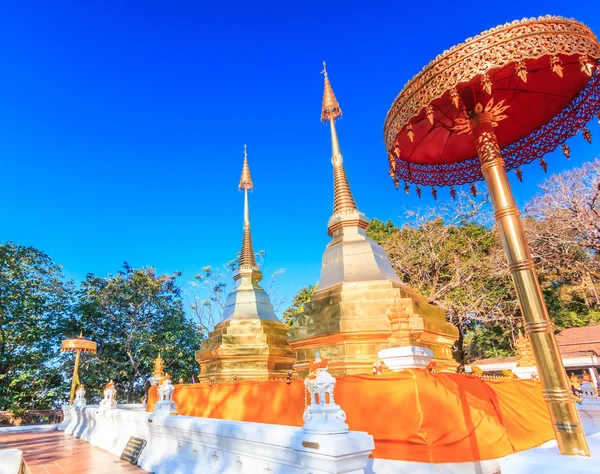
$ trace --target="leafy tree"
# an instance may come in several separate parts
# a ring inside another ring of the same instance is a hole
[[[511,333],[519,318],[518,308],[515,302],[511,281],[504,264],[504,258],[498,236],[487,227],[476,220],[486,213],[486,202],[474,200],[463,194],[458,201],[446,209],[440,208],[410,214],[408,222],[401,228],[387,237],[383,245],[397,274],[402,281],[421,292],[430,302],[444,309],[448,318],[459,330],[459,338],[456,344],[456,358],[461,365],[480,352],[486,353],[485,349],[472,346],[472,339],[464,341],[470,333],[481,333],[489,328],[490,322],[495,325],[494,333],[501,332],[493,352],[511,352]],[[502,320],[506,324],[497,324]]]
[[[0,410],[18,411],[35,408],[49,408],[64,396],[69,387],[69,381],[65,377],[59,354],[61,339],[71,333],[71,311],[74,290],[72,281],[65,282],[60,265],[56,265],[48,255],[34,248],[7,242],[0,245]]]
[[[290,305],[283,313],[283,319],[287,326],[290,327],[293,325],[296,316],[302,312],[304,308],[304,303],[309,301],[316,288],[316,285],[310,285],[300,288],[294,296]]]
[[[119,397],[129,403],[142,399],[148,387],[146,378],[151,374],[154,359],[160,351],[165,362],[165,368],[176,380],[180,378],[189,381],[198,368],[194,358],[200,344],[199,328],[185,316],[180,289],[175,282],[180,273],[169,275],[157,275],[152,267],[134,269],[125,262],[124,269],[113,276],[99,277],[89,273],[81,286],[78,310],[79,324],[83,331],[98,343],[98,354],[84,363],[81,372],[81,380],[89,391],[91,397],[100,398],[103,385],[112,378],[119,389]]]
[[[374,217],[370,222],[367,228],[367,236],[376,242],[381,245],[391,234],[398,231],[398,229],[390,219],[384,222]]]

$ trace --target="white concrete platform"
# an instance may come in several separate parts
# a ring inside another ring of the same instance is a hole
[[[5,449],[0,451],[0,474],[19,474],[22,472],[21,469],[23,462],[23,454],[21,450],[15,449]]]
[[[549,441],[540,447],[517,453],[507,457],[500,462],[501,474],[565,474],[576,473],[581,474],[600,473],[600,432],[596,432],[587,436],[591,457],[571,456],[564,456],[560,454],[555,440]]]

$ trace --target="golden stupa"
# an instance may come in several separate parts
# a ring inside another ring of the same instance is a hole
[[[268,295],[259,284],[263,276],[257,265],[251,237],[248,198],[248,191],[253,189],[246,150],[244,146],[244,162],[239,188],[244,191],[244,219],[242,248],[237,271],[234,275],[236,286],[226,299],[223,318],[209,334],[208,338],[201,343],[201,348],[196,354],[196,359],[201,367],[200,382],[217,382],[237,380],[265,380],[286,377],[288,371],[292,369],[296,359],[294,353],[286,341],[287,327],[277,318]]]
[[[325,68],[324,71],[324,91],[321,120],[330,124],[334,181],[334,203],[333,214],[328,223],[328,233],[332,238],[323,255],[320,280],[314,293],[289,331],[288,342],[296,353],[297,361],[294,369],[301,375],[307,374],[309,361],[315,358],[317,351],[329,361],[328,365],[333,375],[371,373],[373,364],[378,361],[378,351],[399,343],[392,340],[391,323],[404,316],[409,322],[410,337],[406,338],[408,344],[429,348],[439,369],[457,367],[452,355],[452,347],[458,336],[456,328],[447,322],[443,309],[428,303],[427,299],[401,282],[393,269],[384,249],[368,237],[365,231],[370,221],[356,206],[346,175],[336,129],[335,120],[343,115],[333,91]]]

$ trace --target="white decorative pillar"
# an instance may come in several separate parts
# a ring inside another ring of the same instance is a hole
[[[310,474],[328,474],[341,473],[354,474],[363,473],[374,445],[372,436],[367,433],[359,432],[350,432],[346,420],[345,412],[335,403],[334,394],[336,379],[328,373],[327,361],[321,358],[317,352],[315,360],[310,363],[310,372],[305,381],[305,387],[310,399],[305,409],[303,417],[305,423],[302,432],[291,437],[291,447],[298,452],[302,464]]]
[[[172,384],[169,374],[166,374],[160,381],[158,392],[159,399],[155,404],[151,418],[155,424],[162,424],[165,418],[177,415],[177,410],[178,406],[172,399],[175,388]]]
[[[116,394],[117,392],[113,381],[111,380],[106,386],[104,390],[104,397],[101,401],[99,405],[99,409],[111,409],[116,408],[117,403],[116,398]]]
[[[75,395],[75,399],[73,403],[74,406],[84,406],[88,403],[86,403],[85,394],[86,393],[83,385],[80,385],[76,391]]]
[[[72,407],[67,403],[63,403],[65,404],[62,404],[61,408],[63,412],[63,419],[61,423],[60,423],[58,427],[58,431],[64,431],[71,422],[72,418]]]

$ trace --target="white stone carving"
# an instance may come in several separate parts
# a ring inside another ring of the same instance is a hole
[[[401,346],[383,349],[378,354],[378,356],[390,370],[397,372],[406,369],[423,369],[427,368],[430,362],[433,357],[433,353],[430,349],[417,346]]]
[[[328,373],[328,368],[325,360],[321,359],[318,352],[315,359],[315,369],[305,380],[305,386],[310,396],[310,402],[305,409],[303,417],[305,423],[303,429],[305,433],[324,434],[331,434],[348,433],[350,427],[345,423],[346,417],[345,412],[335,403],[334,396],[334,390],[336,383],[336,379]]]
[[[83,385],[80,385],[78,389],[76,390],[75,397],[73,404],[73,405],[78,406],[84,406],[88,403],[86,403],[85,394],[86,392]]]
[[[178,405],[172,399],[175,388],[171,381],[169,374],[165,374],[167,375],[162,379],[158,389],[159,400],[155,403],[152,418],[153,420],[160,418],[177,415],[177,409]]]
[[[101,410],[102,409],[112,409],[117,406],[116,395],[117,391],[112,380],[105,386],[104,392],[104,397],[99,406]]]

